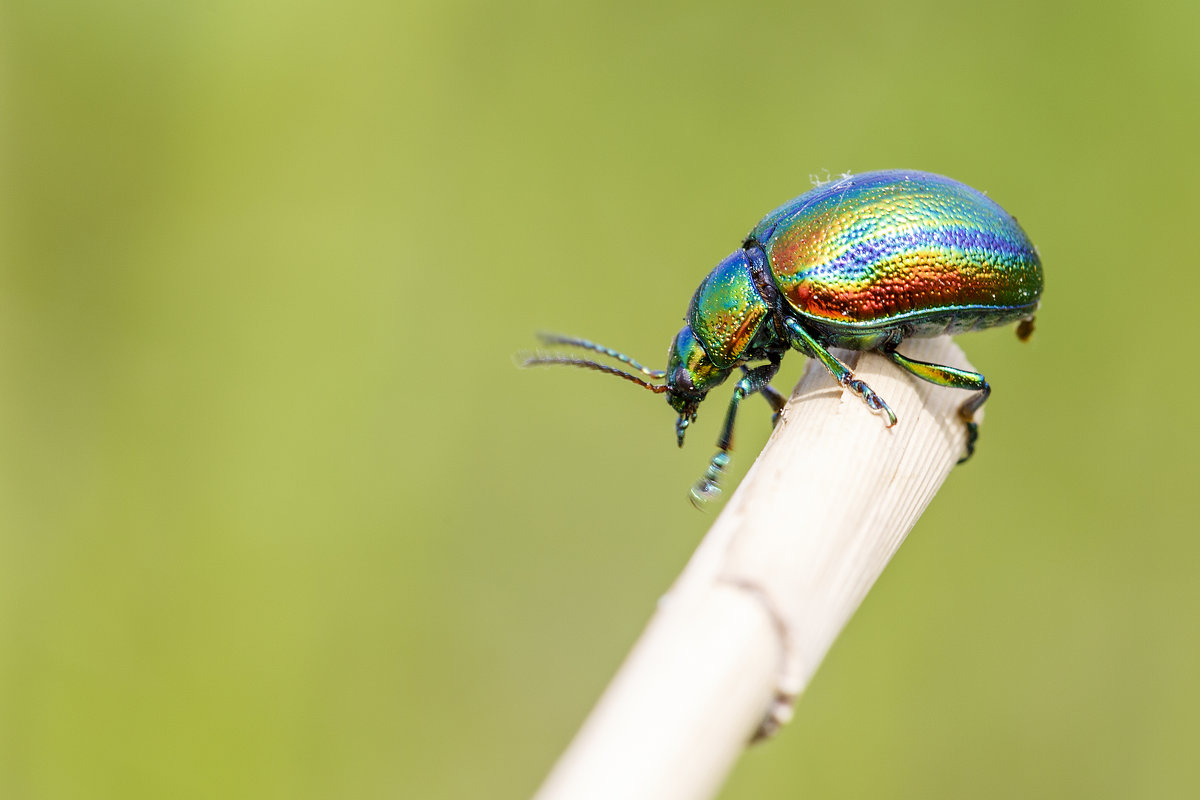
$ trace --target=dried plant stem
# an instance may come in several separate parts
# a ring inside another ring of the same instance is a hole
[[[893,408],[900,422],[890,430],[856,397],[841,390],[819,364],[811,363],[765,448],[657,610],[639,641],[536,797],[540,800],[595,798],[690,800],[714,796],[745,745],[760,731],[769,732],[791,714],[791,700],[803,690],[834,641],[965,449],[965,429],[956,412],[968,393],[931,385],[908,375],[877,354],[839,351],[838,355]],[[972,369],[950,338],[906,341],[901,351],[912,358]]]

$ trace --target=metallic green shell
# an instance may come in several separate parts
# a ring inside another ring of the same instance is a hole
[[[725,259],[705,277],[693,296],[685,319],[715,366],[724,370],[733,367],[750,346],[762,321],[769,315],[770,310],[754,287],[751,270],[745,251],[739,250]]]

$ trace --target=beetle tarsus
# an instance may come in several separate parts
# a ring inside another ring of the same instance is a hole
[[[963,403],[959,411],[960,418],[964,421],[967,430],[966,453],[957,463],[962,464],[969,460],[974,454],[978,437],[978,425],[975,419],[976,414],[991,394],[991,387],[983,377],[979,376],[982,386],[977,394]]]
[[[715,483],[702,479],[695,484],[689,491],[689,500],[694,507],[699,510],[703,510],[707,503],[721,493],[721,488]]]
[[[977,439],[978,441],[978,423],[969,420],[966,424],[967,431],[966,450],[966,454],[955,463],[962,464],[968,461],[974,455]]]
[[[885,401],[870,388],[867,384],[848,373],[842,384],[848,389],[859,396],[872,411],[882,411],[887,418],[886,427],[893,427],[897,422],[897,418]]]
[[[720,451],[713,458],[705,473],[694,485],[690,490],[689,497],[693,505],[698,509],[702,509],[706,503],[721,493],[720,479],[730,461],[730,457],[727,451]]]

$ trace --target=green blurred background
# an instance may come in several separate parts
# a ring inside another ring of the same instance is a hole
[[[827,660],[783,735],[743,759],[721,797],[1184,797],[1200,792],[1200,603],[1194,348],[1200,168],[1200,6],[1197,2],[809,4],[374,2],[12,2],[0,8],[0,790],[4,798],[252,797],[257,798],[526,797],[539,785],[712,519],[691,509],[684,494],[711,455],[718,415],[709,409],[681,452],[663,401],[593,374],[518,371],[512,359],[541,328],[591,337],[660,365],[695,284],[768,210],[811,187],[809,175],[905,166],[941,172],[983,189],[1016,214],[1043,254],[1048,283],[1035,339],[1022,346],[1008,329],[963,337],[960,344],[995,386],[978,458],[953,474]],[[767,413],[744,415],[735,481],[769,432]],[[790,387],[803,365],[793,356],[777,386]]]

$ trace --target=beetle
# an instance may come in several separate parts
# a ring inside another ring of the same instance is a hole
[[[740,248],[719,263],[700,283],[670,349],[666,370],[649,369],[625,354],[587,340],[557,335],[542,335],[548,343],[581,348],[616,359],[647,378],[588,359],[539,354],[524,361],[526,365],[571,365],[616,375],[662,395],[678,416],[675,427],[679,447],[703,400],[735,370],[740,370],[713,459],[690,493],[697,507],[720,492],[720,479],[727,467],[740,400],[761,393],[778,416],[786,399],[769,384],[789,348],[819,360],[838,383],[884,417],[889,428],[898,421],[886,402],[829,351],[833,348],[878,352],[921,380],[974,392],[959,410],[967,429],[966,460],[974,453],[978,430],[973,417],[992,391],[983,374],[907,358],[896,349],[907,338],[954,334],[1018,322],[1017,335],[1023,340],[1029,337],[1044,283],[1039,254],[1015,219],[986,195],[951,178],[913,170],[888,170],[849,175],[820,185],[767,214],[751,231]]]

